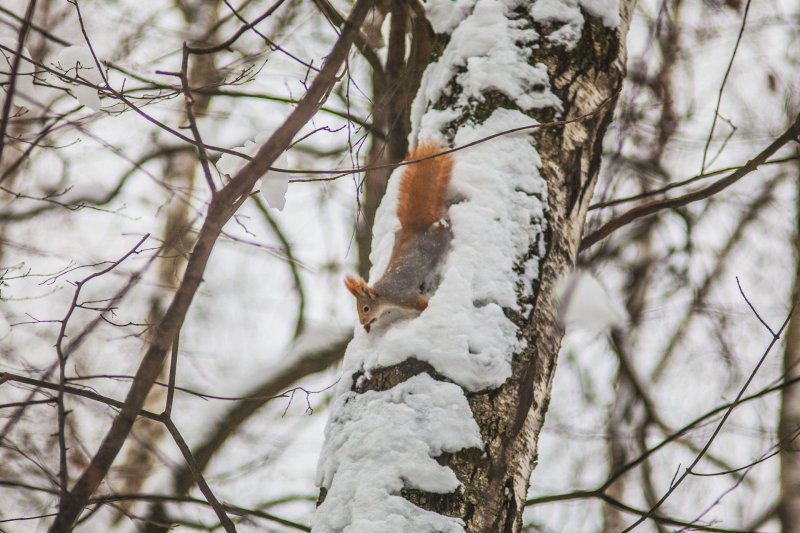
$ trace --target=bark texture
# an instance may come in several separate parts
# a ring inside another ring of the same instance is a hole
[[[528,255],[517,259],[520,286],[525,282],[525,262],[538,255],[539,264],[532,297],[519,290],[519,309],[530,309],[529,313],[504,310],[527,342],[526,348],[513,355],[512,374],[499,388],[476,392],[464,391],[485,444],[484,451],[473,448],[440,455],[436,461],[453,469],[462,486],[452,494],[436,494],[415,489],[405,489],[401,494],[419,508],[462,520],[469,532],[520,532],[523,510],[531,474],[536,463],[538,438],[549,402],[553,373],[563,332],[556,323],[557,303],[554,296],[557,280],[575,264],[587,209],[599,170],[603,136],[610,121],[625,72],[625,41],[633,1],[622,1],[619,27],[611,29],[582,9],[585,22],[578,42],[570,50],[546,38],[561,25],[535,21],[524,6],[509,17],[522,27],[534,29],[541,38],[537,42],[522,45],[531,65],[542,64],[547,68],[550,90],[564,103],[560,113],[552,107],[525,111],[501,91],[489,91],[464,106],[456,72],[438,101],[427,103],[426,110],[457,110],[457,117],[440,130],[451,139],[461,124],[480,124],[500,108],[519,110],[542,123],[560,120],[568,122],[535,130],[534,138],[548,192],[543,254],[533,245]],[[354,392],[385,391],[423,372],[442,382],[450,380],[425,361],[410,359],[397,365],[376,369],[353,377]],[[449,39],[449,35],[436,34],[437,53],[442,53]]]
[[[548,237],[532,314],[515,318],[528,342],[528,349],[515,356],[512,376],[500,389],[469,395],[469,401],[487,447],[483,457],[473,453],[442,458],[443,462],[451,466],[464,486],[464,492],[453,497],[454,510],[467,522],[467,531],[520,531],[522,521],[522,512],[532,471],[536,463],[538,438],[549,403],[553,374],[563,331],[556,325],[557,304],[554,299],[555,285],[561,276],[575,264],[586,213],[599,170],[603,137],[615,106],[608,104],[591,118],[561,127],[541,129],[535,135],[549,192]],[[594,111],[609,98],[615,99],[621,87],[625,71],[624,36],[627,31],[628,10],[631,3],[624,3],[622,22],[617,31],[608,31],[598,19],[587,17],[580,43],[570,53],[556,47],[546,47],[532,54],[532,60],[547,64],[553,90],[565,104],[563,117],[568,119],[581,116]],[[543,116],[537,118],[543,122],[557,117]]]

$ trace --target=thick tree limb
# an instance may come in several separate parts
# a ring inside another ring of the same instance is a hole
[[[155,329],[151,343],[140,365],[120,413],[115,419],[92,460],[70,492],[70,499],[60,510],[50,531],[69,531],[96,489],[103,480],[126,439],[150,389],[159,374],[168,350],[189,309],[202,280],[211,253],[225,223],[230,219],[257,181],[269,168],[272,163],[289,145],[296,134],[313,116],[322,104],[338,79],[338,72],[346,60],[352,43],[371,4],[368,0],[359,0],[354,7],[341,35],[300,104],[260,149],[252,161],[245,165],[225,188],[221,189],[210,204],[206,218],[188,262],[183,280],[163,318]]]

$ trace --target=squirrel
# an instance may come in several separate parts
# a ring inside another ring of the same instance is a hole
[[[451,237],[447,216],[446,196],[451,177],[453,161],[449,154],[426,159],[442,152],[442,147],[433,141],[419,144],[411,150],[406,160],[426,160],[410,164],[404,169],[399,188],[396,214],[402,227],[395,233],[395,240],[389,263],[382,277],[371,286],[361,276],[345,276],[345,286],[356,298],[357,310],[360,322],[368,334],[372,324],[388,311],[395,309],[412,312],[421,312],[427,308],[428,298],[422,294],[426,281],[448,247]]]

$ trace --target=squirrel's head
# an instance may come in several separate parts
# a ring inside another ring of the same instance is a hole
[[[379,308],[378,295],[374,289],[368,285],[362,277],[346,275],[345,280],[345,285],[351,294],[356,297],[358,317],[361,324],[368,333],[372,324],[379,318]]]

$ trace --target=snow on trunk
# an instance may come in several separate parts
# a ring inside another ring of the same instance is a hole
[[[624,39],[631,5],[629,1],[551,0],[429,0],[425,7],[439,46],[413,104],[411,144],[431,140],[456,148],[500,133],[496,138],[455,152],[448,214],[453,234],[451,249],[438,269],[439,284],[424,313],[376,325],[369,334],[359,328],[347,350],[319,464],[320,504],[312,525],[316,532],[519,531],[528,483],[535,459],[537,438],[544,419],[561,332],[556,323],[555,287],[559,277],[574,264],[585,214],[597,174],[603,135],[624,73]],[[370,280],[378,279],[386,267],[399,223],[395,215],[399,170],[395,172],[375,220]],[[554,121],[584,117],[571,123],[505,134],[508,130]]]

